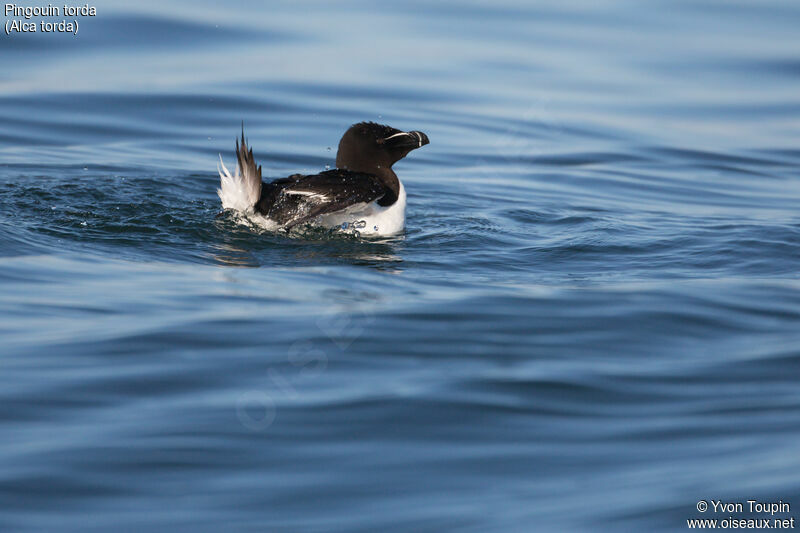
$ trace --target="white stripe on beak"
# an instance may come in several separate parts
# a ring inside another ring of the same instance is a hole
[[[410,133],[406,132],[401,132],[392,135],[383,139],[384,142],[389,140],[398,136],[405,135],[409,135],[410,137]]]

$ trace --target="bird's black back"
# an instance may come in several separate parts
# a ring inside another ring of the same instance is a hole
[[[392,192],[374,175],[341,169],[334,169],[312,175],[294,175],[263,184],[260,199],[255,208],[259,212],[287,229],[321,215],[342,210],[356,204],[373,202]]]

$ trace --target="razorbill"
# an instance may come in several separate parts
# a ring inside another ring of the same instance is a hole
[[[220,158],[221,167],[219,171],[221,183],[218,193],[224,209],[231,209],[264,217],[271,229],[282,229],[287,231],[300,224],[311,224],[324,227],[358,231],[360,235],[393,235],[404,230],[405,219],[406,191],[391,166],[412,151],[429,143],[427,135],[418,131],[405,132],[391,127],[370,122],[361,122],[350,127],[340,140],[334,169],[311,175],[296,174],[267,183],[262,182],[260,165],[256,165],[252,150],[247,145],[242,131],[241,143],[236,141],[237,168],[232,176]]]

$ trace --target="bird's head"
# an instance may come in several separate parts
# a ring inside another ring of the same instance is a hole
[[[430,143],[427,135],[418,131],[402,131],[391,127],[370,122],[363,122],[352,125],[345,133],[340,141],[337,154],[336,163],[337,168],[380,175],[382,169],[391,169],[392,165],[404,157],[411,151]]]

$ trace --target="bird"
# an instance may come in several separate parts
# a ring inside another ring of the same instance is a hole
[[[405,131],[372,122],[360,122],[349,127],[339,142],[336,159],[336,168],[313,174],[295,174],[263,183],[261,166],[256,164],[252,149],[245,140],[243,126],[241,138],[236,140],[237,166],[233,175],[227,170],[220,154],[220,187],[217,192],[224,208],[262,217],[270,229],[289,231],[299,226],[309,225],[348,231],[355,231],[364,236],[389,236],[401,233],[405,226],[406,190],[391,167],[410,152],[430,143],[428,136],[420,131]]]

